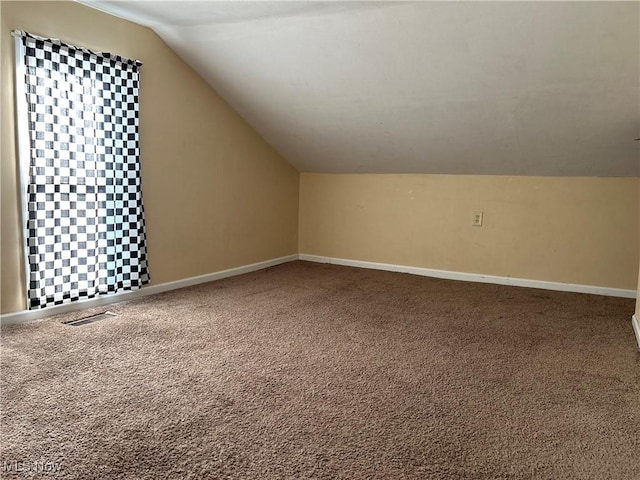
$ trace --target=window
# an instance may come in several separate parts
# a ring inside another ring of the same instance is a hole
[[[42,38],[16,30],[16,87],[26,250],[28,308],[41,308],[119,291],[138,288],[149,282],[145,228],[140,175],[138,125],[138,88],[141,63],[106,53],[99,53],[65,44],[58,40]]]

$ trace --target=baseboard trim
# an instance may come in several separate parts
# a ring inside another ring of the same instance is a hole
[[[514,286],[560,291],[629,298],[636,298],[637,291],[615,288],[535,280],[460,272],[382,263],[354,260],[306,254],[300,254],[298,259],[306,261],[388,271],[406,273],[417,275],[446,279]]]
[[[29,322],[55,315],[102,306],[208,282],[252,272],[292,261],[298,260],[404,273],[437,278],[552,290],[629,298],[636,298],[638,291],[605,287],[534,280],[441,270],[418,267],[354,260],[306,254],[295,254],[286,256],[176,281],[146,286],[138,290],[119,293],[47,308],[39,310],[24,310],[0,315],[0,324],[4,326]],[[633,327],[640,349],[640,323],[635,315],[631,318]]]
[[[632,317],[632,325],[638,345],[638,349],[640,350],[640,323],[637,316],[634,314]]]
[[[198,276],[191,277],[184,279],[155,285],[151,284],[137,290],[118,293],[51,307],[38,310],[24,310],[0,315],[0,325],[5,326],[29,322],[60,314],[102,306],[186,287],[252,272],[292,261],[298,260],[298,254],[286,256]]]

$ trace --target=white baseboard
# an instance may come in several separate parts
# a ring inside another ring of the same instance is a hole
[[[632,325],[638,345],[638,349],[640,350],[640,323],[637,316],[634,314],[632,317]]]
[[[525,287],[568,292],[593,294],[629,298],[636,298],[637,291],[616,288],[535,280],[470,273],[449,271],[418,267],[353,260],[305,254],[299,254],[299,259],[312,262],[325,263],[371,269],[391,271],[438,278],[504,285]]]
[[[225,270],[156,285],[149,285],[137,290],[124,292],[37,310],[25,310],[0,315],[1,326],[28,322],[59,314],[87,309],[124,301],[225,278],[255,271],[292,261],[299,260],[405,273],[438,278],[534,288],[629,298],[636,298],[637,291],[605,287],[514,278],[433,269],[328,257],[305,254],[295,254]],[[634,330],[640,346],[640,326],[635,314],[632,320]]]
[[[24,310],[0,315],[1,326],[28,322],[59,314],[82,310],[134,299],[167,291],[181,288],[243,274],[259,270],[299,259],[298,254],[288,256],[277,258],[256,263],[175,281],[155,285],[151,284],[136,290],[123,292],[111,295],[101,296],[94,298],[46,308],[38,310]]]

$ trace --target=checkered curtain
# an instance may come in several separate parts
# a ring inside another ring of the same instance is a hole
[[[28,262],[28,308],[42,308],[119,291],[138,288],[149,282],[144,214],[141,189],[138,128],[138,88],[140,63],[109,54],[93,52],[52,39],[45,39],[22,32],[13,32],[22,52],[28,125],[28,159],[21,159],[25,182]]]

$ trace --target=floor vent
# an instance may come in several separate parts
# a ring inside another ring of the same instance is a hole
[[[75,326],[80,326],[95,322],[109,318],[117,316],[117,314],[108,311],[106,312],[94,315],[80,319],[67,322],[62,322],[66,325]]]

